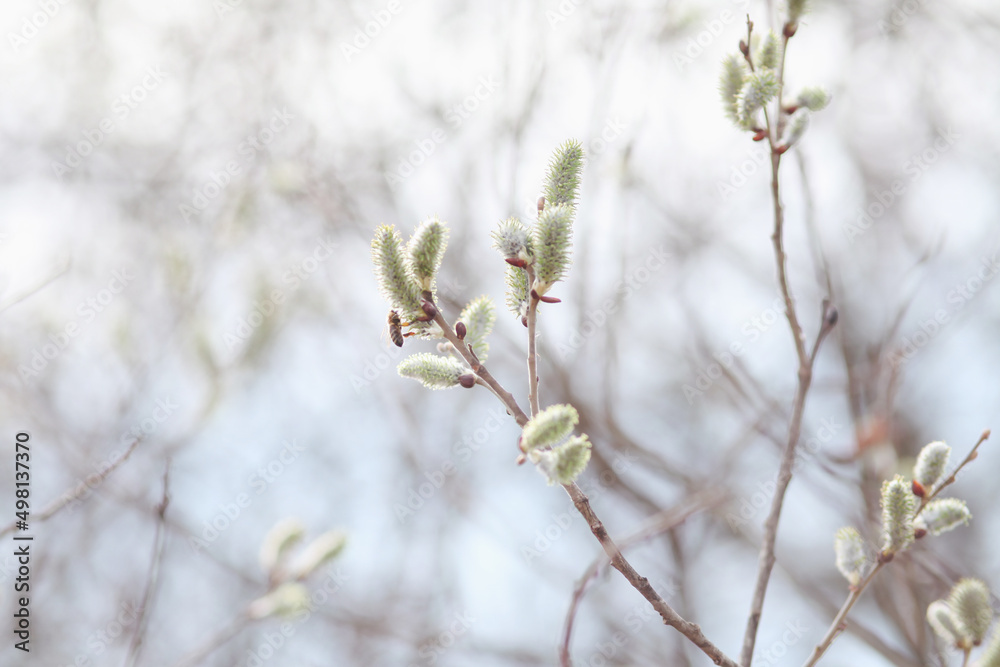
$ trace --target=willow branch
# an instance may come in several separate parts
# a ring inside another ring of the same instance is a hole
[[[513,395],[500,384],[480,361],[468,344],[464,340],[459,339],[453,328],[444,317],[439,308],[435,306],[433,319],[441,329],[445,338],[449,341],[468,364],[477,377],[483,381],[503,403],[518,425],[522,427],[527,423],[529,418],[520,407]],[[433,307],[433,302],[428,301]]]
[[[525,268],[530,294],[526,320],[528,332],[528,356],[527,360],[529,387],[529,406],[532,416],[536,415],[540,410],[538,392],[538,384],[539,380],[537,370],[536,334],[537,312],[539,298],[533,287],[535,278],[533,268],[530,264]]]
[[[681,505],[664,510],[648,522],[646,526],[620,541],[619,551],[670,530],[683,522],[692,515],[722,503],[729,495],[719,489],[708,489],[689,499]],[[597,577],[601,570],[609,564],[610,558],[605,555],[595,558],[578,581],[573,594],[564,624],[563,638],[560,648],[560,664],[564,667],[571,667],[570,646],[573,627],[576,615],[590,581]]]
[[[581,515],[586,519],[591,530],[602,546],[612,566],[622,574],[626,579],[653,607],[660,615],[664,623],[676,629],[700,649],[717,665],[728,667],[738,667],[737,663],[728,657],[703,634],[699,626],[684,619],[658,594],[646,578],[639,575],[624,556],[619,548],[611,538],[603,524],[594,512],[586,495],[575,482],[563,486]]]
[[[136,625],[136,630],[131,640],[124,665],[130,667],[137,665],[148,623],[149,612],[159,580],[159,572],[166,540],[165,515],[170,498],[169,493],[169,475],[170,461],[168,460],[164,471],[163,482],[163,493],[161,501],[157,507],[157,522],[154,540],[153,552],[147,582]]]
[[[804,663],[803,667],[812,667],[822,656],[832,643],[846,628],[846,618],[851,609],[871,582],[886,563],[878,562],[871,572],[851,592],[835,618],[823,639],[814,649],[808,660]]]

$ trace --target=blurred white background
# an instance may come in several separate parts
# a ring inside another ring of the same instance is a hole
[[[540,319],[542,403],[573,402],[596,449],[582,483],[615,538],[704,488],[726,488],[733,498],[630,550],[630,559],[674,605],[732,657],[738,655],[757,561],[763,498],[776,471],[794,392],[796,356],[775,289],[769,178],[762,147],[725,120],[716,90],[721,60],[745,35],[748,10],[760,29],[778,24],[781,7],[749,2],[366,2],[7,0],[0,11],[0,170],[0,352],[4,359],[2,433],[31,432],[33,512],[95,476],[141,432],[145,437],[125,463],[52,519],[33,522],[31,657],[2,645],[0,665],[124,665],[149,576],[167,461],[171,499],[139,665],[173,665],[208,643],[204,665],[553,665],[573,586],[601,549],[565,496],[527,466],[515,467],[517,429],[485,390],[429,392],[393,370],[403,353],[433,346],[413,339],[400,351],[379,339],[387,308],[375,289],[367,248],[376,224],[395,223],[405,235],[430,214],[449,222],[453,234],[439,282],[441,302],[452,318],[475,295],[491,294],[499,305],[489,367],[524,402],[525,329],[503,307],[503,263],[489,245],[497,221],[531,214],[551,151],[571,137],[587,149],[572,272]],[[808,338],[816,335],[828,268],[840,322],[822,350],[803,428],[816,453],[797,468],[786,504],[754,665],[798,665],[822,636],[847,590],[833,566],[832,533],[849,522],[876,538],[877,485],[931,440],[945,439],[963,456],[984,428],[1000,425],[997,266],[1000,134],[1000,6],[988,0],[816,2],[787,51],[788,89],[822,84],[834,98],[782,164],[790,276]],[[920,544],[866,594],[826,664],[943,665],[921,615],[960,576],[978,576],[1000,591],[995,447],[989,442],[953,491],[971,503],[973,525]],[[649,614],[642,598],[616,572],[599,576],[583,601],[571,647],[577,665],[706,665],[706,657]],[[239,614],[268,588],[256,556],[266,530],[289,515],[301,518],[312,536],[337,527],[350,534],[345,554],[309,581],[312,591],[335,590],[280,642],[280,621],[242,622]],[[13,614],[13,559],[2,557],[0,608]],[[0,500],[13,521],[13,453],[3,459]]]

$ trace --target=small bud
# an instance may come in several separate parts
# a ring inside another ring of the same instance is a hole
[[[290,570],[290,578],[294,580],[303,580],[323,565],[339,555],[346,546],[347,540],[346,534],[341,531],[333,530],[322,534],[313,541],[299,554]]]
[[[527,263],[524,259],[514,257],[516,258],[506,258],[505,261],[509,264],[516,267],[523,268],[529,265]]]
[[[305,531],[303,524],[297,518],[286,518],[275,524],[267,533],[261,545],[259,560],[262,570],[270,574],[274,573],[286,556],[291,548],[301,540]]]
[[[247,609],[247,614],[251,619],[258,620],[271,616],[291,616],[309,609],[311,600],[308,590],[300,583],[289,582],[283,584],[264,596],[253,601]]]
[[[438,311],[435,305],[431,301],[425,300],[421,300],[420,305],[422,310],[428,318],[432,319],[437,316]]]
[[[834,306],[831,305],[826,308],[825,314],[825,322],[827,326],[831,327],[835,326],[838,321],[839,317],[838,309]]]
[[[468,389],[474,387],[476,383],[476,375],[469,373],[459,376],[458,380],[461,387]]]
[[[961,525],[967,525],[973,516],[964,501],[953,498],[946,498],[942,499],[935,499],[928,503],[919,516],[919,525],[926,528],[932,535],[936,536],[949,531]]]
[[[448,242],[448,229],[446,225],[436,218],[431,218],[421,223],[414,232],[407,246],[407,252],[411,273],[421,290],[433,290],[434,280],[441,263]]]
[[[914,540],[914,529],[912,524],[916,507],[915,499],[910,488],[901,476],[897,475],[891,480],[886,480],[883,484],[881,492],[882,518],[882,526],[884,537],[883,551],[889,553],[901,551],[908,547]]]
[[[541,302],[553,304],[557,303],[561,303],[561,299],[554,297],[542,295],[537,297]]]
[[[564,404],[559,404],[548,407],[532,417],[524,427],[522,433],[523,451],[529,452],[536,448],[553,446],[561,441],[569,435],[579,421],[578,411],[570,405]]]
[[[452,357],[439,356],[429,353],[420,353],[411,356],[401,361],[397,369],[400,376],[414,379],[419,381],[425,386],[432,389],[443,389],[459,385],[460,377],[469,371],[458,361]]]
[[[753,141],[758,142],[762,141],[767,138],[767,133],[765,129],[757,129],[755,133],[752,138]]]
[[[783,36],[787,38],[793,37],[797,33],[798,23],[788,22],[783,26]]]
[[[537,201],[537,211],[540,216],[545,207],[546,200],[544,196],[540,196]]]
[[[492,332],[496,321],[495,306],[492,300],[486,296],[480,296],[468,303],[459,316],[461,321],[467,324],[467,344],[475,347],[479,360],[485,363],[489,350],[489,345],[487,338]]]
[[[943,477],[950,457],[951,448],[942,441],[936,441],[930,443],[922,448],[917,458],[913,472],[914,482],[922,485],[925,490],[934,488]]]
[[[928,606],[926,617],[933,630],[949,648],[957,648],[962,640],[962,634],[958,620],[947,603],[942,600],[937,600]]]
[[[914,495],[921,498],[925,497],[926,492],[922,484],[918,480],[914,479],[911,486]]]
[[[521,317],[521,322],[524,327],[526,328],[528,327],[528,323],[526,315]]]
[[[848,581],[851,586],[855,586],[860,582],[867,564],[863,540],[859,532],[854,527],[845,527],[838,530],[835,537],[835,544],[836,566],[841,573]]]
[[[914,538],[917,540],[921,539],[927,535],[927,529],[924,527],[916,526],[914,530]]]
[[[467,329],[465,324],[461,321],[457,321],[455,325],[455,334],[459,340],[464,340],[467,334]]]
[[[962,637],[974,646],[980,645],[985,637],[993,618],[993,611],[990,599],[990,592],[987,586],[980,580],[971,578],[963,578],[956,583],[949,594],[947,602],[956,620]]]

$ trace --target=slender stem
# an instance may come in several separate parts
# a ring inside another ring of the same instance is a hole
[[[449,341],[462,356],[476,375],[484,382],[503,403],[518,425],[523,427],[527,422],[529,418],[520,407],[512,394],[503,388],[476,356],[473,350],[462,340],[458,338],[452,327],[446,320],[440,311],[435,307],[436,313],[433,319],[439,326],[443,332],[444,337]]]
[[[964,648],[964,655],[963,660],[962,667],[966,667],[968,666],[971,653],[971,648]]]
[[[787,274],[787,257],[783,242],[784,216],[780,190],[779,171],[781,156],[776,150],[778,129],[782,122],[782,106],[779,92],[776,119],[773,123],[767,116],[772,171],[771,188],[775,224],[772,238],[778,281],[786,309],[786,315],[793,338],[798,362],[798,381],[786,446],[779,469],[774,495],[769,513],[765,521],[757,575],[739,663],[745,667],[750,667],[769,579],[775,563],[775,545],[784,497],[791,479],[807,394],[811,385],[813,365],[821,342],[836,323],[836,311],[825,303],[821,327],[811,353],[807,352],[804,333],[798,318]],[[784,39],[778,76],[779,91],[783,81],[783,72],[788,39],[787,35]]]
[[[130,667],[138,664],[144,638],[148,624],[149,612],[159,580],[159,572],[166,540],[165,515],[170,498],[169,493],[169,475],[170,463],[169,458],[164,471],[162,500],[157,507],[158,519],[154,539],[153,553],[142,603],[139,609],[139,617],[136,622],[136,630],[131,640],[124,665]]]
[[[705,489],[678,506],[675,506],[661,512],[650,520],[645,527],[619,541],[619,549],[622,550],[670,530],[682,523],[691,516],[706,509],[717,506],[729,498],[728,494],[720,489]],[[571,667],[570,646],[575,617],[586,591],[589,582],[595,579],[601,571],[610,561],[607,555],[596,557],[576,584],[564,625],[563,639],[560,646],[560,666]]]
[[[939,495],[943,489],[955,482],[958,474],[968,463],[978,457],[978,447],[990,437],[991,432],[988,428],[981,435],[979,439],[966,457],[952,473],[943,481],[934,487],[933,492],[923,498],[916,513],[917,515],[925,508],[928,503]]]
[[[660,615],[665,624],[673,627],[686,637],[700,649],[717,665],[728,667],[738,667],[737,663],[728,657],[703,634],[699,626],[684,619],[657,593],[646,578],[639,575],[624,556],[619,548],[611,538],[603,524],[591,507],[588,498],[576,483],[563,485],[580,514],[587,520],[592,532],[601,544],[611,563],[626,579],[653,607]]]
[[[538,392],[538,384],[539,380],[537,370],[536,333],[537,311],[539,300],[538,296],[533,287],[535,278],[533,267],[529,265],[525,268],[530,292],[528,309],[526,317],[528,332],[528,356],[527,360],[529,387],[529,406],[532,416],[536,415],[540,410]]]
[[[833,642],[846,628],[845,620],[851,609],[871,582],[886,563],[879,561],[872,570],[850,593],[847,599],[834,619],[824,638],[814,649],[808,660],[804,663],[803,667],[813,667]]]

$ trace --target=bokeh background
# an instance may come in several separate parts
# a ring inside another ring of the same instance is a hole
[[[568,499],[527,465],[515,466],[517,430],[492,396],[481,389],[430,392],[394,372],[401,355],[433,346],[413,339],[400,351],[380,339],[387,308],[375,289],[367,248],[376,224],[395,223],[405,234],[430,214],[449,222],[453,234],[440,277],[440,301],[450,316],[480,293],[499,302],[489,366],[524,404],[526,331],[503,307],[503,266],[488,233],[507,216],[530,217],[549,155],[565,139],[578,138],[587,150],[572,272],[540,319],[542,403],[573,402],[596,449],[582,483],[614,537],[623,539],[694,502],[698,512],[630,547],[629,557],[675,607],[733,657],[739,652],[766,507],[795,392],[795,353],[775,287],[769,180],[763,149],[725,120],[717,94],[719,63],[744,34],[747,11],[761,28],[779,24],[781,6],[743,1],[425,2],[7,0],[0,11],[0,297],[4,452],[0,502],[13,520],[13,437],[20,430],[32,434],[31,654],[0,646],[0,664],[17,665],[253,665],[480,666],[554,665],[574,585],[601,551]],[[802,435],[807,446],[787,498],[754,665],[801,665],[847,593],[832,556],[833,532],[850,523],[875,540],[879,480],[907,468],[922,444],[943,438],[963,456],[985,427],[1000,427],[997,264],[1000,190],[1000,6],[989,0],[816,2],[788,49],[787,90],[822,84],[834,98],[782,164],[791,284],[810,341],[828,295],[841,315],[819,356]],[[991,441],[954,487],[976,516],[971,526],[921,543],[884,573],[824,662],[871,665],[957,665],[930,637],[922,612],[960,576],[978,576],[999,591],[997,453]],[[602,569],[585,591],[571,644],[576,665],[706,665],[707,658],[655,618],[621,577]],[[308,620],[249,622],[243,612],[269,588],[256,559],[263,536],[278,520],[295,516],[315,535],[337,528],[350,535],[344,554],[308,581],[316,604]],[[14,559],[2,556],[0,609],[14,613]],[[47,519],[41,513],[61,498],[73,501]],[[170,503],[160,517],[167,468]]]

